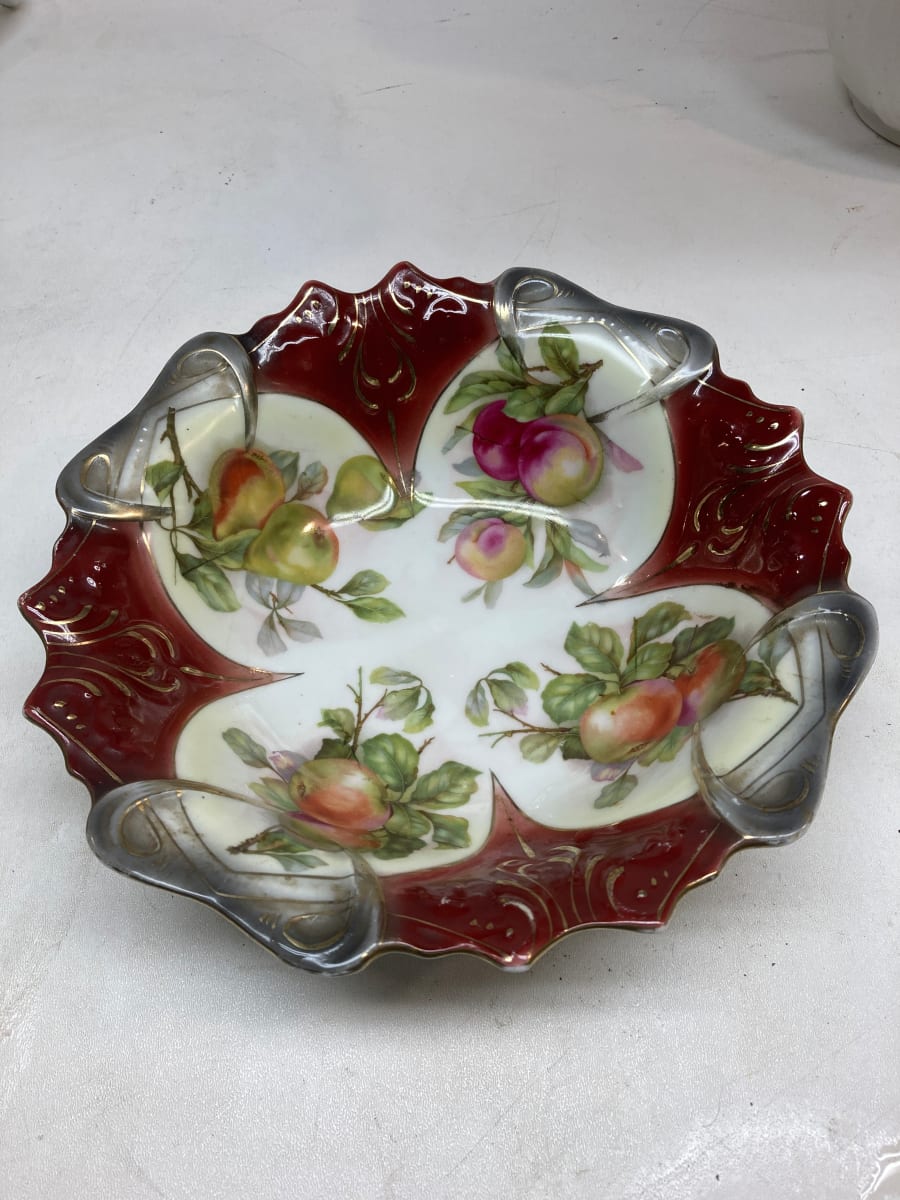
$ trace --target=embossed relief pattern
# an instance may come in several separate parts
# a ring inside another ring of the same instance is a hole
[[[22,612],[44,640],[47,656],[45,672],[26,703],[26,713],[52,733],[62,745],[69,769],[87,784],[95,798],[115,784],[173,773],[173,748],[184,723],[197,709],[224,695],[275,680],[278,676],[241,667],[215,653],[180,617],[166,597],[148,555],[139,526],[131,524],[81,526],[72,521],[58,543],[51,572],[22,598]]]
[[[686,889],[716,873],[739,839],[696,798],[649,818],[640,818],[598,834],[596,830],[559,831],[533,822],[517,809],[503,789],[494,783],[495,817],[489,840],[476,857],[455,867],[382,880],[387,916],[384,944],[408,944],[428,954],[470,948],[501,965],[525,967],[546,947],[569,930],[593,924],[613,924],[652,929],[665,923],[678,898]]]
[[[722,583],[747,589],[779,606],[786,606],[816,591],[845,586],[850,557],[842,541],[842,526],[851,501],[847,490],[815,474],[804,460],[801,441],[802,419],[797,409],[762,404],[745,383],[725,376],[716,365],[709,377],[665,400],[676,460],[676,490],[670,522],[654,554],[614,595],[634,595],[651,588],[698,583]]]

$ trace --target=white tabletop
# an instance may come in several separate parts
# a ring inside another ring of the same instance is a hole
[[[817,0],[610,0],[551,5],[524,0],[458,5],[431,0],[192,0],[28,0],[0,18],[4,292],[2,485],[7,547],[2,579],[4,774],[0,837],[0,1193],[21,1198],[440,1197],[837,1200],[900,1196],[900,759],[898,744],[900,433],[900,152],[860,124],[834,77]],[[854,586],[876,604],[882,627],[881,657],[839,726],[824,801],[810,832],[796,845],[737,856],[717,881],[690,894],[658,935],[590,931],[565,940],[522,976],[464,958],[428,961],[389,955],[358,976],[328,981],[281,965],[204,907],[124,880],[93,859],[82,834],[88,798],[47,736],[21,719],[20,705],[42,670],[41,644],[15,612],[15,596],[44,573],[63,520],[52,493],[60,466],[136,401],[176,346],[203,329],[243,330],[313,277],[350,291],[371,285],[402,257],[431,274],[491,279],[509,265],[545,266],[620,304],[685,317],[715,334],[726,371],[749,381],[761,399],[803,407],[809,464],[856,493],[846,532]]]

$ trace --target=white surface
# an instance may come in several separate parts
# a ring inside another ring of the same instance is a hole
[[[5,365],[2,502],[7,512],[0,629],[4,650],[4,791],[0,819],[0,1193],[18,1198],[315,1196],[592,1198],[608,1200],[898,1197],[900,1140],[897,721],[900,296],[900,152],[859,124],[835,80],[815,0],[653,0],[547,5],[525,0],[473,4],[182,0],[32,0],[0,18]],[[586,933],[565,941],[525,976],[504,976],[477,961],[386,958],[358,977],[329,982],[283,968],[202,907],[122,880],[92,859],[82,834],[87,800],[46,735],[22,722],[18,707],[42,669],[39,643],[13,610],[16,594],[44,573],[62,518],[51,497],[59,466],[138,398],[175,347],[204,328],[239,330],[284,304],[308,276],[351,290],[371,284],[402,256],[431,272],[490,278],[512,264],[544,265],[624,304],[685,316],[715,333],[726,369],[749,380],[762,398],[805,408],[809,462],[857,493],[847,528],[855,586],[875,603],[882,621],[882,656],[839,727],[826,797],[810,833],[793,847],[736,857],[717,882],[690,895],[662,934]]]

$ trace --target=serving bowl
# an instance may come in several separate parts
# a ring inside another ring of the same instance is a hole
[[[240,336],[204,333],[179,349],[135,409],[71,460],[57,483],[67,522],[48,575],[22,597],[22,610],[46,645],[46,666],[25,713],[54,736],[93,800],[86,831],[94,853],[117,871],[208,903],[289,964],[332,974],[356,970],[384,951],[477,954],[506,969],[523,969],[560,936],[584,926],[660,927],[686,889],[713,877],[736,849],[789,842],[808,827],[822,794],[834,723],[873,659],[878,630],[870,605],[849,588],[842,530],[850,495],[806,466],[797,411],[764,403],[721,371],[712,337],[687,322],[619,308],[546,271],[512,268],[490,284],[433,279],[405,262],[363,294],[307,282],[288,307]]]

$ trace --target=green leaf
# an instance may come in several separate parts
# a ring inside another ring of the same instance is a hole
[[[417,682],[414,686],[389,692],[385,697],[382,706],[382,715],[388,720],[400,720],[412,713],[417,706],[420,690],[420,686]]]
[[[588,598],[593,598],[596,594],[596,589],[589,584],[582,569],[571,562],[566,563],[566,572],[573,584]]]
[[[453,512],[441,528],[438,535],[438,540],[442,543],[457,537],[460,532],[471,524],[478,520],[496,516],[496,512],[491,509],[474,510],[468,509],[458,509]]]
[[[374,570],[364,570],[354,575],[343,587],[337,590],[343,595],[362,596],[374,595],[381,592],[388,586],[389,582],[384,576]]]
[[[489,707],[483,682],[479,681],[468,694],[465,704],[465,714],[470,722],[477,726],[484,726],[488,723],[489,713]]]
[[[589,760],[590,757],[585,750],[577,729],[570,731],[562,745],[561,750],[562,756],[564,760]]]
[[[656,679],[663,675],[667,669],[672,657],[673,647],[672,643],[652,642],[641,645],[629,662],[622,676],[622,682],[623,686],[627,685],[639,680]]]
[[[638,761],[641,766],[648,766],[657,761],[664,762],[672,761],[692,735],[691,727],[676,727],[664,737],[653,743],[639,756]]]
[[[262,652],[269,656],[281,653],[286,649],[286,644],[280,636],[276,625],[274,611],[262,623],[258,632],[256,641]]]
[[[705,647],[729,636],[733,630],[735,622],[733,618],[719,617],[701,625],[680,631],[674,640],[672,659],[673,663],[681,662]]]
[[[502,580],[493,580],[486,583],[483,590],[483,599],[487,608],[492,609],[496,606],[502,592],[503,586]]]
[[[605,786],[594,801],[594,807],[598,809],[605,808],[621,803],[633,790],[639,782],[637,776],[626,774]]]
[[[438,768],[421,776],[418,780],[410,801],[426,809],[454,807],[465,804],[478,787],[476,781],[480,771],[451,760],[444,763]]]
[[[523,711],[527,706],[528,700],[526,693],[518,684],[501,679],[493,678],[488,678],[486,682],[495,706],[499,709],[509,712]]]
[[[371,672],[369,678],[371,683],[390,686],[407,685],[420,682],[418,677],[406,671],[385,667],[379,667]]]
[[[445,406],[444,412],[449,414],[467,407],[471,404],[488,396],[497,396],[507,392],[519,383],[519,377],[500,371],[480,371],[464,375],[459,386]]]
[[[593,675],[585,674],[564,674],[555,677],[548,683],[541,694],[542,703],[545,711],[552,720],[560,724],[578,721],[590,704],[606,693],[608,686],[606,682]]]
[[[195,501],[191,521],[188,528],[202,533],[212,538],[212,507],[208,491],[204,491]]]
[[[468,821],[464,818],[434,812],[430,817],[433,828],[433,839],[437,846],[444,848],[459,848],[468,847],[471,841],[468,830]]]
[[[390,833],[401,837],[416,838],[427,836],[431,829],[431,823],[428,818],[416,810],[404,804],[396,804],[391,816],[385,824],[384,828]]]
[[[533,572],[534,568],[534,550],[535,544],[533,524],[532,519],[526,519],[522,528],[526,548],[524,562],[524,566]]]
[[[267,776],[258,781],[251,782],[249,786],[251,791],[265,802],[283,810],[295,810],[297,806],[291,797],[287,783],[279,778]]]
[[[433,723],[434,705],[430,698],[420,707],[415,709],[406,719],[403,726],[404,733],[418,733],[429,727]]]
[[[184,579],[194,587],[208,606],[215,611],[230,612],[238,611],[241,606],[230,583],[222,570],[215,564],[190,554],[176,553],[177,563]]]
[[[642,616],[634,621],[632,636],[632,653],[645,643],[656,639],[666,634],[681,622],[690,619],[690,614],[681,604],[665,601],[652,607]]]
[[[477,500],[520,501],[527,496],[521,483],[496,480],[486,477],[484,479],[461,482],[456,483],[458,487]],[[492,515],[496,517],[497,513],[493,511]]]
[[[548,368],[561,378],[568,379],[577,374],[580,363],[578,349],[567,328],[558,322],[545,326],[538,343],[542,359]]]
[[[556,390],[547,385],[530,385],[523,387],[519,386],[510,391],[507,397],[503,412],[507,416],[521,422],[526,422],[544,415],[546,400]]]
[[[426,844],[424,840],[420,838],[403,837],[389,833],[385,833],[379,846],[370,852],[373,857],[382,860],[388,860],[404,858],[419,850],[423,849]]]
[[[160,501],[165,501],[170,496],[172,489],[181,477],[183,473],[183,467],[173,461],[166,460],[151,464],[145,471],[145,481],[155,492]]]
[[[537,674],[520,661],[515,661],[505,665],[499,671],[508,675],[513,682],[523,688],[534,690],[539,687],[539,680]]]
[[[369,597],[363,597],[346,601],[346,606],[352,609],[354,615],[363,620],[379,623],[388,623],[404,616],[404,612],[393,602],[385,598]]]
[[[773,671],[768,668],[765,664],[756,660],[751,660],[747,662],[744,674],[737,690],[738,694],[772,696],[789,701],[796,704],[796,699],[781,683]]]
[[[352,759],[354,755],[350,744],[342,738],[325,738],[314,758],[319,759]]]
[[[383,780],[387,787],[400,794],[415,781],[418,771],[418,754],[411,742],[400,734],[379,734],[360,744],[357,752],[359,760],[377,774]]]
[[[545,412],[549,415],[562,413],[579,414],[584,410],[584,401],[588,385],[587,380],[580,380],[575,382],[567,384],[558,390],[546,401]]]
[[[328,471],[321,462],[316,461],[307,465],[305,469],[300,473],[297,483],[296,499],[303,499],[321,493],[328,484]]]
[[[225,570],[237,570],[242,568],[247,547],[259,536],[259,529],[243,530],[218,541],[198,530],[193,531],[188,529],[188,535],[207,562],[214,562]]]
[[[576,544],[565,526],[548,521],[546,528],[548,541],[555,546],[562,558],[575,564],[583,570],[598,571],[608,570],[608,566],[597,562]]]
[[[310,867],[325,865],[325,860],[311,852],[308,846],[278,827],[265,831],[244,848],[229,847],[229,852],[270,856],[287,865]]]
[[[534,763],[541,763],[549,759],[564,740],[564,736],[557,733],[530,733],[523,737],[518,745],[522,756],[528,761]]]
[[[523,369],[521,364],[512,351],[502,338],[501,338],[497,345],[496,354],[501,370],[512,377],[523,378]]]
[[[524,587],[537,588],[545,586],[556,580],[562,571],[564,561],[548,538],[548,541],[544,555],[535,573],[525,582]]]
[[[442,447],[442,453],[447,454],[464,438],[473,432],[474,425],[478,417],[489,405],[483,404],[471,410],[464,419],[458,422]]]
[[[299,453],[293,451],[277,450],[272,452],[269,456],[275,464],[281,474],[284,487],[287,493],[297,478],[299,465]]]
[[[315,639],[320,639],[322,635],[319,629],[314,623],[285,617],[279,614],[277,619],[279,625],[286,634],[293,640],[301,643],[305,643]]]
[[[223,732],[222,737],[231,750],[248,766],[268,768],[269,764],[265,748],[244,731],[236,727],[231,727]]]
[[[610,680],[619,680],[619,666],[624,656],[624,649],[618,634],[611,628],[601,627],[594,623],[580,624],[572,623],[565,639],[564,649],[586,670]]]
[[[331,729],[339,738],[348,740],[352,739],[356,726],[356,719],[353,712],[348,707],[339,707],[337,708],[325,708],[321,710],[322,720],[318,723],[319,727],[326,727]]]

